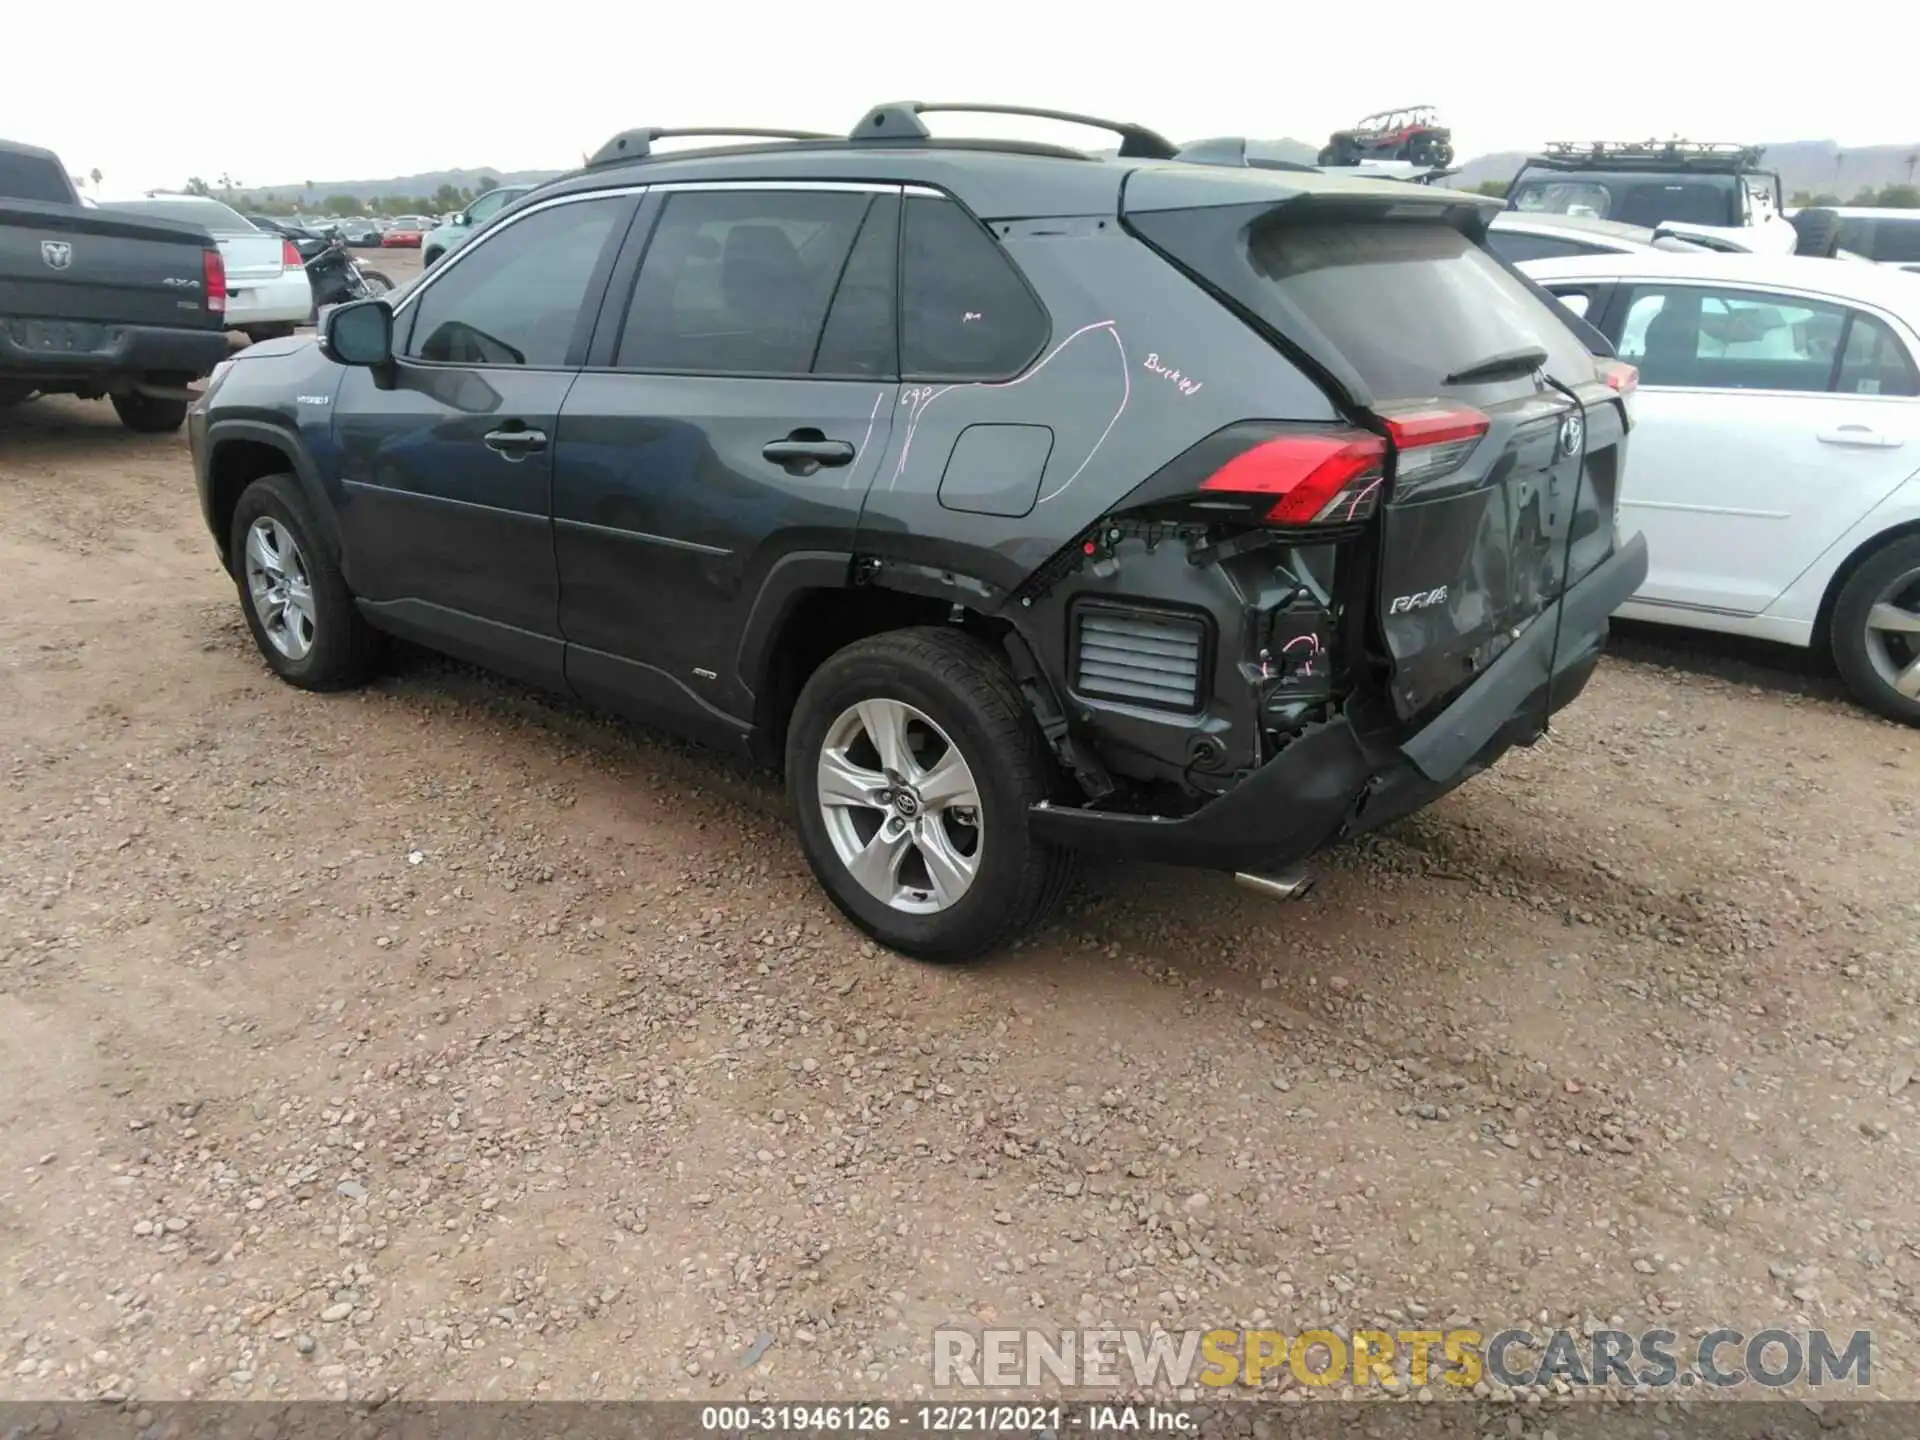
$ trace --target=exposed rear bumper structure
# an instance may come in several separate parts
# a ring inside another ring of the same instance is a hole
[[[1538,616],[1470,687],[1397,749],[1371,752],[1344,717],[1308,731],[1248,779],[1188,817],[1176,819],[1039,804],[1029,814],[1034,836],[1070,848],[1222,870],[1261,871],[1293,865],[1337,840],[1378,827],[1422,808],[1495,762],[1508,748],[1538,739],[1544,717],[1574,700],[1592,675],[1604,646],[1608,617],[1644,582],[1648,564],[1644,537],[1636,535]]]

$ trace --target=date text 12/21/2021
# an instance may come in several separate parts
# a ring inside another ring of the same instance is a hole
[[[1190,1433],[1198,1428],[1198,1417],[1182,1408],[1137,1404],[944,1404],[910,1405],[879,1402],[868,1404],[747,1404],[703,1406],[699,1426],[704,1433],[729,1436],[781,1433],[815,1436],[893,1433],[928,1435],[1004,1435],[1059,1436],[1069,1433]]]

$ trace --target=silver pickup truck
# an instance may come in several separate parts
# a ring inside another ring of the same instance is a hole
[[[224,328],[227,282],[221,253],[208,233],[192,225],[84,206],[58,156],[44,149],[0,141],[0,410],[47,393],[109,398],[124,425],[141,432],[168,432],[182,425],[191,396],[185,387],[206,374],[230,351]]]

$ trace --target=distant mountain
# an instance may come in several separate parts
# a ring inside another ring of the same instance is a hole
[[[359,199],[432,197],[444,184],[458,190],[474,190],[484,178],[500,184],[533,184],[555,177],[561,170],[506,171],[484,169],[456,169],[381,179],[342,180],[249,187],[245,195],[288,201],[303,209],[320,206],[331,196],[350,195]]]
[[[1837,194],[1844,201],[1863,188],[1880,189],[1890,185],[1908,183],[1920,174],[1920,144],[1842,147],[1832,140],[1767,143],[1762,166],[1779,171],[1783,187],[1789,197],[1798,192]],[[1510,181],[1528,157],[1522,152],[1497,152],[1466,161],[1450,182],[1458,188],[1471,188],[1484,181]]]
[[[1789,197],[1797,191],[1834,193],[1846,200],[1863,187],[1878,189],[1920,177],[1920,143],[1847,148],[1825,140],[1770,143],[1766,148],[1765,165],[1778,170]],[[539,183],[563,172],[556,170],[499,171],[486,169],[455,169],[389,178],[334,181],[250,188],[248,194],[288,200],[303,208],[321,205],[329,196],[348,195],[363,199],[387,197],[432,197],[443,184],[458,190],[475,188],[484,177],[502,184]],[[1469,189],[1483,181],[1509,181],[1527,158],[1524,151],[1488,153],[1463,162],[1452,184]],[[1248,141],[1255,155],[1295,163],[1315,163],[1318,146],[1290,138]]]

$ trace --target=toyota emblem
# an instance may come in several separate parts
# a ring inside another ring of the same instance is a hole
[[[1565,456],[1572,456],[1579,452],[1584,442],[1584,419],[1578,411],[1567,413],[1561,424],[1559,436],[1559,448]]]
[[[56,270],[64,270],[70,267],[72,256],[72,246],[70,242],[55,240],[43,240],[40,247],[43,260],[46,265]]]

